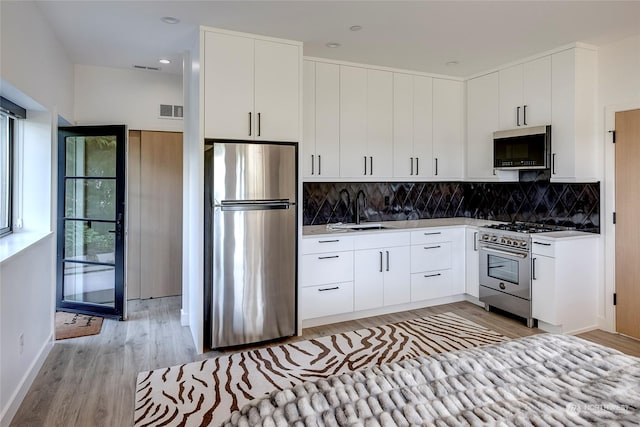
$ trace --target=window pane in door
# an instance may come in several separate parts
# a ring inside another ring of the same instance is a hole
[[[115,276],[115,266],[95,265],[68,262],[63,263],[63,290],[64,288],[63,300],[70,302],[82,302],[110,306],[114,306],[115,298],[115,290],[114,286]]]
[[[65,221],[65,250],[64,255],[65,259],[70,260],[101,262],[115,264],[115,224],[102,222],[88,221]]]
[[[71,176],[104,177],[116,177],[116,136],[79,136],[77,137],[67,137],[65,140],[66,145],[65,170],[65,176]]]
[[[67,179],[65,183],[65,216],[68,218],[83,218],[96,219],[115,220],[115,215],[116,181],[113,179]]]
[[[501,280],[515,284],[519,284],[519,263],[518,261],[495,255],[488,254],[488,276],[496,279]]]

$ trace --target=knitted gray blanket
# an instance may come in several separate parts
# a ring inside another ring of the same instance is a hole
[[[625,355],[615,350],[571,336],[542,334],[477,348],[416,358],[306,383],[254,400],[232,415],[223,425],[230,426],[391,426],[426,425],[449,426],[478,425],[585,425],[640,425],[640,359]]]

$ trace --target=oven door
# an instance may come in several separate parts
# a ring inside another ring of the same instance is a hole
[[[480,285],[527,300],[531,299],[531,259],[528,251],[517,251],[509,249],[497,248],[482,245],[479,252],[480,258],[480,275],[479,279]]]

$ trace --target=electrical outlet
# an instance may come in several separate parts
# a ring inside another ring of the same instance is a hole
[[[19,354],[22,354],[24,349],[24,334],[22,333],[20,333],[18,339],[19,337]]]

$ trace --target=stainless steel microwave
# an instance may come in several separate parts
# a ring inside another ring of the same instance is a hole
[[[495,169],[506,169],[510,170],[519,169],[546,169],[550,168],[551,160],[551,125],[541,126],[523,128],[494,132],[493,155]]]

